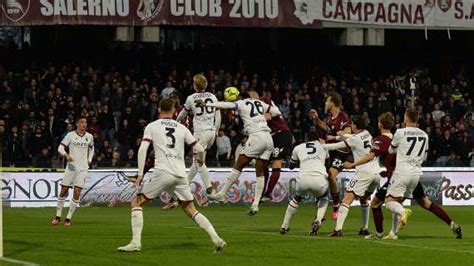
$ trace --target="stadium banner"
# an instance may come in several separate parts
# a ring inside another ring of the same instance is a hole
[[[293,0],[299,3],[300,7],[295,14],[304,24],[311,23],[316,20],[367,25],[374,25],[388,27],[413,27],[418,28],[422,27],[447,28],[474,28],[474,0],[317,0]]]
[[[63,173],[3,173],[2,188],[3,204],[12,207],[51,207],[55,206],[60,189],[60,185],[63,177]],[[430,199],[443,205],[467,205],[474,206],[474,171],[461,171],[445,172],[441,170],[428,170],[423,173],[421,180],[427,195]],[[105,205],[110,206],[127,204],[135,197],[137,190],[117,171],[105,170],[91,170],[86,181],[81,197],[81,206],[98,205]],[[240,178],[231,188],[227,195],[226,204],[250,204],[253,200],[253,192],[255,188],[255,171],[249,170],[243,172]],[[284,170],[281,174],[280,180],[273,192],[273,204],[285,204],[294,196],[296,188],[296,179],[298,172],[294,171]],[[207,205],[205,190],[198,175],[191,185],[191,189],[198,205]],[[211,169],[210,174],[214,187],[219,189],[222,185],[230,170],[231,169]],[[344,187],[355,172],[343,172],[339,177],[340,187]],[[154,200],[155,204],[162,204],[170,201],[170,195],[164,191],[159,200]],[[313,197],[307,196],[304,202],[314,202]],[[137,170],[125,170],[125,174],[134,174]],[[151,174],[147,174],[145,179],[150,178]],[[386,179],[381,179],[380,184],[384,183]],[[410,200],[405,203],[410,205]],[[65,201],[69,202],[70,197]]]
[[[0,0],[0,26],[56,25],[60,24],[75,25],[83,24],[94,25],[120,25],[124,26],[169,25],[191,25],[237,27],[283,27],[320,28],[322,24],[318,21],[303,24],[294,14],[296,9],[295,2],[290,0],[151,0]]]

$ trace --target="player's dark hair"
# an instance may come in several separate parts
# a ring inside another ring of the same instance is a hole
[[[305,138],[306,142],[314,141],[319,139],[321,136],[320,132],[317,128],[313,128],[307,132]]]
[[[367,129],[368,123],[367,119],[364,118],[364,117],[357,115],[356,115],[352,117],[352,123],[356,125],[357,129]]]
[[[385,112],[379,116],[379,121],[384,129],[389,130],[395,125],[395,119],[392,113],[390,112]]]
[[[162,112],[167,112],[171,111],[174,106],[175,108],[175,100],[174,100],[170,98],[168,99],[163,99],[161,100],[159,105]]]
[[[339,93],[335,92],[333,92],[328,96],[330,97],[330,101],[337,107],[341,107],[342,103],[342,97]]]
[[[412,108],[408,108],[405,113],[406,117],[413,123],[417,123],[419,118],[419,113],[416,109]]]
[[[78,123],[80,123],[78,122],[82,119],[85,119],[87,122],[87,118],[84,116],[79,116],[77,117],[75,122]]]

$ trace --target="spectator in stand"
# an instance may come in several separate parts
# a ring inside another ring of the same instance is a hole
[[[229,162],[231,158],[232,154],[232,148],[231,143],[229,137],[225,135],[224,131],[221,128],[218,133],[216,140],[217,149],[216,158],[218,160],[218,164],[223,165],[231,164]]]

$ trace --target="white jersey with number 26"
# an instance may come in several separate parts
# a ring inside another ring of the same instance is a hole
[[[162,171],[175,176],[183,177],[187,177],[184,158],[185,156],[185,148],[184,144],[193,145],[197,142],[191,133],[188,128],[174,120],[170,119],[159,119],[147,125],[144,132],[143,141],[150,141],[153,145],[155,156],[155,170]]]
[[[271,108],[267,104],[259,100],[249,98],[235,102],[236,106],[240,116],[244,123],[244,132],[250,134],[263,131],[266,132],[271,132],[271,129],[268,127],[266,119],[264,115],[265,111]]]

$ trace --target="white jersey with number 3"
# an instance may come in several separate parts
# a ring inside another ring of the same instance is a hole
[[[300,171],[299,171],[302,176],[309,176],[317,174],[327,178],[327,171],[325,165],[325,160],[329,157],[329,153],[325,150],[319,141],[313,141],[309,142],[303,143],[294,148],[292,153],[291,160],[293,163],[300,162]]]
[[[405,127],[407,128],[398,129],[394,135],[391,145],[391,150],[396,150],[397,155],[396,162],[396,167],[394,173],[409,174],[414,174],[421,175],[422,171],[422,164],[426,158],[426,154],[428,151],[429,136],[422,130],[415,127]]]
[[[150,141],[153,145],[155,156],[155,170],[162,171],[175,176],[182,177],[187,177],[184,158],[185,156],[185,144],[192,145],[197,142],[191,133],[188,128],[174,120],[170,119],[159,119],[147,125],[144,132],[143,141]]]
[[[201,93],[195,93],[189,96],[186,101],[184,107],[187,112],[192,112],[193,116],[193,124],[194,132],[210,130],[216,131],[215,120],[216,112],[216,108],[209,106],[199,106],[197,103],[201,101],[207,104],[212,103],[218,102],[218,101],[215,95],[209,92],[205,92]]]
[[[346,145],[351,149],[355,162],[359,161],[359,160],[367,155],[370,151],[372,147],[372,136],[366,129],[358,133],[350,135],[345,141]],[[369,162],[360,166],[356,166],[356,170],[359,171],[374,173],[378,173],[382,172],[379,162],[377,157]]]
[[[250,134],[263,131],[266,132],[271,132],[271,129],[268,127],[266,119],[264,115],[265,111],[269,109],[269,106],[265,103],[259,100],[249,98],[235,102],[236,106],[240,116],[244,123],[244,133]]]

